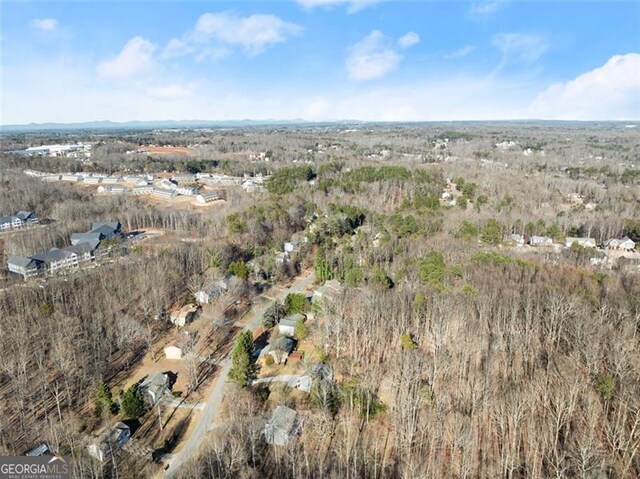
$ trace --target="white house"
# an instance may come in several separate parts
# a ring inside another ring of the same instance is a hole
[[[101,183],[103,178],[102,177],[94,176],[88,176],[84,178],[84,183],[91,184],[97,184]]]
[[[569,248],[575,243],[582,247],[587,248],[596,248],[596,243],[595,239],[591,238],[581,237],[567,237],[565,240],[565,247]]]
[[[170,199],[175,198],[178,194],[175,190],[162,188],[154,187],[152,191],[152,195],[156,197],[166,199]]]
[[[635,248],[635,242],[631,240],[628,236],[623,237],[625,238],[619,239],[610,239],[604,242],[603,245],[607,250],[614,250],[632,252]]]
[[[299,313],[295,313],[284,318],[278,323],[278,330],[280,334],[290,337],[294,337],[295,333],[295,325],[300,321],[305,321],[305,316]]]
[[[196,200],[198,203],[205,204],[210,202],[215,201],[221,198],[221,196],[219,192],[211,192],[207,193],[203,193],[199,194],[196,196]]]
[[[180,186],[176,188],[175,189],[176,193],[180,195],[187,196],[195,196],[197,193],[197,189],[193,187]]]
[[[199,312],[198,306],[194,305],[186,305],[176,312],[170,316],[170,322],[175,325],[179,327],[183,327],[187,324],[196,319]]]
[[[553,242],[552,238],[545,236],[531,236],[529,239],[529,244],[532,246],[552,246]]]
[[[71,174],[64,174],[59,178],[63,181],[68,181],[75,182],[82,181],[83,177],[79,175]]]
[[[525,242],[523,235],[517,234],[511,234],[510,236],[510,240],[517,246],[522,246],[526,243]]]
[[[131,193],[131,194],[136,195],[143,195],[152,194],[155,188],[151,185],[147,185],[145,186],[137,186],[132,188]]]

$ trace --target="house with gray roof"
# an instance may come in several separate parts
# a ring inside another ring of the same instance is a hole
[[[285,336],[278,336],[260,351],[260,357],[265,358],[270,355],[276,364],[286,364],[287,360],[295,346],[295,341],[289,337]]]
[[[143,395],[145,401],[151,406],[155,405],[157,402],[165,396],[171,395],[171,381],[168,373],[157,373],[149,376],[138,386]]]
[[[324,285],[315,290],[312,297],[312,303],[319,303],[325,301],[336,301],[341,297],[345,290],[344,286],[336,279],[326,281]]]
[[[74,245],[87,242],[93,245],[95,249],[98,245],[105,237],[101,233],[97,232],[87,232],[85,233],[73,233],[70,237],[71,244]]]
[[[69,251],[68,249],[52,248],[51,250],[29,257],[32,259],[41,264],[41,268],[45,271],[54,274],[61,269],[69,268],[78,265],[78,254],[74,251]]]
[[[77,266],[87,262],[93,260],[95,247],[90,242],[81,242],[71,246],[63,248],[53,248],[48,251],[27,257],[15,255],[8,256],[7,265],[8,270],[14,273],[22,275],[24,279],[38,275],[40,273],[48,273],[53,275],[60,270]]]
[[[124,446],[130,438],[131,434],[130,428],[122,422],[118,422],[113,426],[105,431],[97,438],[90,443],[87,448],[89,455],[97,459],[101,462],[108,458],[116,451]]]
[[[271,445],[280,446],[285,446],[300,432],[301,425],[297,418],[297,412],[287,406],[281,405],[276,408],[273,412],[270,420],[262,431],[266,442]]]
[[[105,239],[109,239],[121,233],[121,224],[118,220],[114,222],[96,222],[92,223],[90,232],[99,232],[105,235]]]
[[[18,274],[22,275],[24,279],[26,279],[35,276],[39,273],[40,269],[39,263],[33,259],[28,257],[21,256],[15,255],[9,255],[7,261],[7,267],[9,271]]]
[[[17,229],[27,225],[38,221],[38,217],[35,213],[28,211],[19,211],[18,213],[10,215],[0,217],[0,232],[10,230]]]

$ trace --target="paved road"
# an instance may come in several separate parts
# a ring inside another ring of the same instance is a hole
[[[218,415],[227,385],[227,378],[231,365],[230,354],[222,363],[222,368],[207,400],[204,410],[191,434],[178,453],[172,454],[170,467],[166,470],[165,478],[174,478],[180,467],[195,455],[206,436],[207,432]],[[281,291],[275,296],[280,300],[284,299],[289,292],[302,292],[313,283],[314,277],[313,270],[304,273],[296,279],[290,288]],[[263,315],[270,303],[255,307],[249,320],[245,326],[247,330],[254,331],[260,324]]]

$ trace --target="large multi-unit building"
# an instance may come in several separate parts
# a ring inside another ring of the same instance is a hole
[[[178,192],[174,189],[168,189],[164,188],[154,187],[152,192],[153,196],[166,199],[170,199],[173,198],[178,195]]]
[[[27,257],[15,255],[10,255],[6,264],[9,271],[21,275],[26,279],[41,274],[55,274],[60,271],[79,266],[94,259],[96,250],[102,241],[111,239],[122,235],[120,222],[99,222],[92,224],[91,230],[85,233],[75,233],[71,235],[71,246],[63,248],[53,248],[45,252]]]
[[[28,211],[21,211],[13,215],[9,215],[0,217],[0,232],[10,230],[21,228],[27,225],[32,224],[38,221],[38,217],[35,213]]]

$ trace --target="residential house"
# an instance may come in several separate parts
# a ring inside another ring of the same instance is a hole
[[[84,178],[84,183],[91,184],[98,184],[102,183],[103,178],[102,177],[94,176],[88,176]]]
[[[51,451],[48,445],[48,444],[43,442],[37,446],[28,451],[23,455],[31,457],[37,457],[45,455],[50,455]]]
[[[179,310],[170,316],[170,322],[178,327],[182,327],[196,319],[200,311],[198,306],[190,304],[183,307]]]
[[[87,448],[90,455],[102,462],[109,458],[113,452],[123,447],[131,437],[130,427],[122,422],[118,422],[113,426],[105,431],[95,440]]]
[[[60,181],[62,180],[62,176],[58,174],[48,174],[46,175],[41,177],[41,181],[48,182],[55,182]]]
[[[242,178],[223,175],[212,175],[209,177],[199,179],[200,182],[206,184],[218,185],[231,186],[236,186],[241,184],[243,180]]]
[[[204,287],[199,291],[195,293],[195,298],[197,303],[202,304],[208,304],[214,301],[227,291],[229,287],[230,279],[229,277],[226,277],[217,281],[212,285]]]
[[[196,175],[184,174],[186,175],[174,175],[171,180],[176,183],[191,183],[195,182],[196,178],[197,178]]]
[[[46,252],[35,255],[30,258],[41,264],[40,268],[49,273],[54,274],[59,270],[73,267],[78,265],[78,255],[73,251],[69,251],[65,249],[53,248]]]
[[[510,241],[514,244],[519,247],[524,245],[525,244],[525,240],[523,235],[517,234],[511,234],[510,237]]]
[[[552,246],[553,242],[552,238],[545,236],[531,236],[529,239],[529,244],[532,246]]]
[[[270,420],[263,430],[263,434],[267,443],[271,445],[280,446],[284,446],[289,443],[292,439],[300,430],[300,424],[297,420],[297,415],[296,411],[286,406],[280,405],[273,412]]]
[[[196,202],[203,204],[204,204],[221,199],[221,196],[219,192],[211,192],[207,193],[202,193],[197,195],[196,198]]]
[[[285,336],[278,336],[268,345],[261,351],[260,356],[265,357],[268,355],[271,356],[276,364],[286,364],[288,358],[295,346],[295,341],[289,337]]]
[[[103,184],[113,185],[124,181],[123,178],[119,177],[108,176],[103,178],[102,183]]]
[[[278,324],[278,329],[279,333],[290,337],[294,337],[295,333],[295,326],[298,321],[304,321],[307,319],[303,314],[297,313],[284,317]]]
[[[197,189],[193,187],[180,186],[174,189],[179,195],[188,196],[194,196],[196,195],[198,191]]]
[[[70,236],[70,240],[72,245],[76,245],[82,243],[89,243],[94,249],[98,247],[99,243],[106,238],[101,233],[97,232],[89,232],[85,233],[74,233]]]
[[[339,299],[343,294],[345,290],[344,286],[337,280],[333,279],[333,280],[326,281],[324,285],[315,290],[312,297],[312,303],[318,303],[324,301],[335,301]]]
[[[165,373],[157,373],[149,376],[139,385],[139,389],[143,395],[145,402],[151,406],[155,405],[161,399],[165,396],[171,395],[171,380],[169,374]]]
[[[174,190],[178,187],[177,183],[169,179],[165,178],[162,178],[160,182],[160,187],[167,189]]]
[[[53,248],[49,251],[28,257],[12,255],[8,257],[7,267],[9,271],[22,275],[24,279],[35,276],[41,272],[46,272],[54,274],[61,269],[70,268],[92,260],[95,248],[89,243],[82,242],[65,248]]]
[[[9,255],[7,262],[7,267],[9,271],[18,274],[22,275],[24,279],[35,276],[39,273],[39,263],[32,258],[14,255]]]
[[[38,221],[39,219],[36,213],[29,211],[20,211],[14,215],[21,219],[24,223],[28,224],[29,223],[34,223]]]
[[[153,196],[160,198],[167,199],[171,199],[177,196],[178,194],[175,190],[163,188],[154,187],[152,193]]]
[[[583,237],[566,237],[565,242],[565,246],[568,248],[572,247],[575,242],[580,246],[586,248],[596,248],[596,243],[595,239],[591,238]]]
[[[635,248],[635,242],[631,240],[628,236],[623,237],[625,238],[619,239],[615,239],[617,238],[606,240],[603,244],[604,248],[608,250],[617,251],[623,251],[632,252]]]
[[[139,195],[152,194],[155,188],[151,185],[147,185],[145,186],[137,186],[132,188],[131,193],[131,194],[135,195]]]
[[[117,221],[113,222],[93,222],[89,231],[91,233],[99,233],[103,235],[105,240],[112,239],[117,236],[122,236],[122,227],[120,222]]]
[[[38,221],[38,217],[35,213],[28,211],[21,211],[16,214],[0,217],[0,232],[20,228],[29,224],[34,223]]]
[[[64,181],[78,182],[83,180],[83,177],[79,175],[73,174],[62,174],[60,177],[61,180]]]

